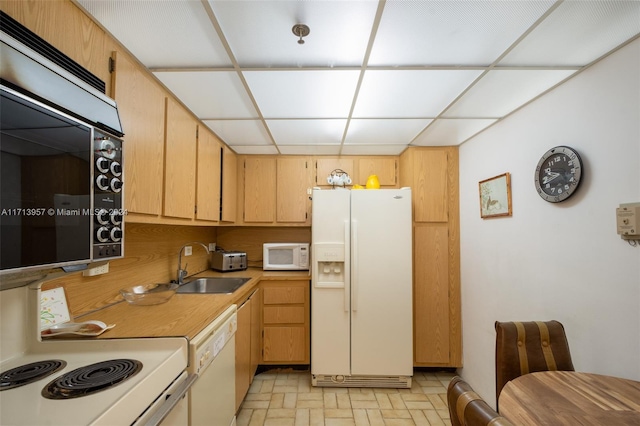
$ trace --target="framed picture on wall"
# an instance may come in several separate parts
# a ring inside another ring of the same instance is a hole
[[[488,218],[508,216],[512,216],[511,188],[510,181],[510,173],[505,173],[479,182],[479,193],[481,218]]]

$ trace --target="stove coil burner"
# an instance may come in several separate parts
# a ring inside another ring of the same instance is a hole
[[[0,373],[0,391],[2,391],[22,386],[37,381],[54,373],[64,368],[67,364],[64,360],[45,360],[23,365]]]
[[[93,364],[78,368],[54,379],[42,391],[42,396],[48,399],[70,399],[85,396],[102,391],[119,384],[138,373],[142,368],[142,362],[131,359],[114,359]]]

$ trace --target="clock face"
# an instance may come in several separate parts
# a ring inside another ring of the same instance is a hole
[[[559,146],[549,150],[542,156],[537,165],[534,178],[536,190],[543,199],[549,202],[557,203],[565,200],[575,193],[581,181],[582,173],[582,163],[580,157],[576,151],[569,147],[563,146]]]

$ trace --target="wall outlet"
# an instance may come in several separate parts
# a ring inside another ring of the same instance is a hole
[[[208,247],[210,252],[212,252],[216,250],[216,243],[209,243],[209,247]]]
[[[184,255],[187,256],[191,256],[192,254],[192,246],[186,246],[184,249]]]
[[[108,262],[103,264],[91,267],[83,271],[83,276],[94,276],[104,274],[109,272],[109,264]]]

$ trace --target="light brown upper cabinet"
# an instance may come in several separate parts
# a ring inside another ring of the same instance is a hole
[[[160,215],[162,210],[164,153],[165,91],[143,71],[125,54],[113,52],[115,64],[113,95],[117,103],[125,135],[123,146],[124,151],[125,181],[125,207],[129,213],[138,213],[152,215]],[[135,220],[131,215],[126,220]]]
[[[414,222],[447,222],[449,215],[448,159],[449,153],[447,149],[420,149],[412,152],[406,166],[410,176],[408,184],[402,186],[411,186],[413,190]]]
[[[357,179],[353,181],[354,184],[358,184],[365,186],[367,180],[370,175],[377,175],[381,186],[395,186],[397,183],[397,159],[394,157],[390,158],[374,157],[358,158],[358,170]]]
[[[220,217],[220,194],[221,172],[221,145],[216,136],[203,127],[198,127],[197,154],[196,210],[196,219],[212,221],[219,221]]]
[[[235,222],[237,219],[237,191],[238,187],[237,166],[237,155],[227,146],[223,145],[221,149],[221,165],[222,169],[221,202],[220,221],[225,222]]]
[[[276,204],[277,208],[276,217],[277,222],[282,223],[303,223],[310,224],[310,195],[308,192],[312,186],[312,178],[311,159],[308,157],[278,157],[277,162],[277,197]]]
[[[165,165],[164,188],[164,216],[190,219],[194,217],[195,204],[196,170],[197,121],[185,108],[172,98],[168,98],[166,108]]]
[[[275,221],[276,189],[276,159],[272,157],[252,156],[244,157],[244,222],[270,223]]]
[[[301,157],[293,156],[289,157],[243,156],[240,161],[244,170],[243,196],[244,224],[259,223],[264,225],[273,224],[310,225],[310,201],[308,191],[312,185],[312,161],[310,157]]]
[[[398,157],[392,156],[353,156],[351,157],[332,158],[330,157],[317,157],[315,160],[315,181],[314,186],[327,187],[332,186],[327,183],[327,178],[334,170],[340,170],[347,173],[352,178],[352,185],[357,184],[365,186],[369,176],[374,174],[377,175],[381,186],[386,187],[398,187]]]
[[[335,170],[341,170],[345,172],[353,179],[355,178],[354,161],[352,158],[317,158],[315,161],[316,165],[315,180],[315,186],[332,186],[327,183],[327,177]]]

